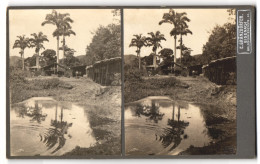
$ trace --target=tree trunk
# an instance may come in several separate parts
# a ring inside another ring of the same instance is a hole
[[[138,57],[139,55],[139,71],[141,68],[141,62],[140,51]]]
[[[182,47],[183,49],[182,45],[183,47],[182,42],[182,36],[181,34],[180,41],[180,63],[182,63]]]
[[[39,52],[37,52],[36,61],[37,72],[38,70],[39,72]]]
[[[58,74],[58,70],[59,58],[59,35],[57,38],[57,72]]]
[[[176,61],[176,54],[177,56],[176,49],[176,40],[177,36],[175,34],[174,38],[174,42],[175,40],[174,45],[174,73],[176,69],[176,63],[175,65]]]
[[[63,60],[65,56],[65,36],[63,34]]]
[[[24,50],[21,51],[22,64],[22,69],[24,72]]]
[[[180,120],[180,107],[178,107],[178,123]]]
[[[140,50],[141,49],[137,48],[137,55],[139,62],[139,71],[141,68],[141,61],[140,54]]]
[[[156,58],[156,50],[154,51],[153,60],[153,65],[155,69],[157,67]]]

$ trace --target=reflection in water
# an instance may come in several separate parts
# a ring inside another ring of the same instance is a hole
[[[173,103],[173,114],[172,119],[168,119],[168,123],[166,124],[170,127],[166,127],[164,130],[163,134],[159,136],[159,141],[161,141],[165,149],[166,148],[170,146],[169,152],[170,151],[171,151],[177,147],[181,142],[182,139],[181,136],[182,135],[184,134],[184,130],[189,124],[189,122],[181,121],[180,120],[180,107],[178,107],[178,111],[177,120],[174,120],[174,113],[175,107]],[[187,137],[187,135],[185,135],[184,139],[188,138]],[[156,138],[157,140],[157,136],[156,134]]]
[[[33,98],[18,104],[12,105],[10,113],[10,126],[11,134],[10,132],[11,142],[11,154],[15,156],[20,155],[26,156],[27,155],[61,155],[72,150],[77,146],[84,147],[89,147],[95,144],[96,140],[92,133],[92,130],[90,126],[89,121],[85,113],[85,109],[75,105],[60,103],[50,98]]]
[[[159,112],[159,108],[158,104],[157,107],[154,100],[151,101],[151,106],[144,106],[140,104],[137,104],[136,109],[136,116],[141,117],[141,115],[142,115],[146,116],[149,120],[153,120],[156,123],[158,123],[159,120],[162,120],[164,114]]]
[[[32,107],[21,106],[21,109],[18,111],[16,111],[18,115],[18,117],[20,117],[24,118],[26,116],[30,117],[32,119],[29,121],[38,121],[36,122],[41,123],[41,121],[44,121],[47,115],[48,114],[42,114],[42,107],[39,107],[38,101],[35,101],[35,105],[36,106]]]
[[[209,144],[211,138],[208,133],[203,116],[201,113],[200,108],[194,105],[181,102],[174,102],[166,97],[147,97],[147,98],[140,100],[136,102],[130,103],[125,106],[125,129],[126,151],[126,155],[155,155],[153,154],[164,155],[169,154],[174,155],[189,148],[192,145],[197,147],[201,147]],[[153,120],[152,122],[149,120]]]
[[[67,123],[67,121],[63,121],[63,107],[61,107],[61,111],[60,120],[61,121],[57,120],[57,105],[56,103],[55,116],[55,120],[51,120],[51,126],[53,126],[46,131],[48,132],[44,134],[44,140],[41,135],[41,141],[43,141],[49,149],[52,149],[58,142],[58,145],[56,149],[51,152],[52,154],[59,150],[60,149],[65,145],[66,139],[64,136],[64,134],[67,134],[68,128],[72,126],[72,123]]]

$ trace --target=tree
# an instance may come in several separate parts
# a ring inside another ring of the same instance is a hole
[[[236,56],[236,25],[232,23],[227,23],[222,26],[217,25],[212,31],[206,44],[204,45],[203,46],[203,51],[202,56],[204,56],[207,60],[208,64],[211,60],[213,60],[226,57]]]
[[[64,51],[65,49],[65,56],[62,60],[62,62],[65,66],[69,67],[73,67],[74,66],[80,65],[80,62],[78,58],[74,57],[74,53],[76,52],[75,50],[70,48],[66,46],[65,45]]]
[[[182,45],[181,43],[178,47],[177,45],[177,49],[180,49],[181,53],[180,63],[182,63],[182,59],[184,56],[184,55],[188,56],[186,55],[189,54],[189,56],[192,50],[191,49],[187,47],[182,43]]]
[[[41,53],[43,63],[45,64],[43,65],[47,65],[54,64],[56,62],[57,58],[55,50],[49,49],[47,49]]]
[[[186,13],[184,12],[185,13],[181,13],[180,21],[179,23],[180,37],[180,41],[179,39],[180,43],[180,48],[179,46],[180,50],[180,57],[182,60],[183,52],[182,54],[184,46],[182,37],[183,35],[192,34],[192,32],[188,29],[188,25],[187,25],[186,21],[188,22],[191,20],[186,17]],[[182,61],[181,59],[180,61]]]
[[[148,56],[146,56],[142,58],[142,61],[144,61],[146,65],[153,65],[153,60],[154,54],[152,53]]]
[[[176,43],[177,35],[180,35],[182,32],[182,26],[188,28],[188,26],[186,22],[187,22],[191,21],[187,18],[185,11],[184,13],[179,13],[175,12],[172,8],[171,10],[170,8],[169,13],[164,13],[162,20],[159,22],[159,26],[160,25],[164,23],[168,23],[173,24],[174,28],[170,31],[170,35],[175,37],[174,38],[175,42],[174,43],[174,63],[176,63]]]
[[[15,40],[15,42],[13,46],[13,50],[15,48],[20,48],[20,52],[19,52],[21,56],[22,62],[22,70],[24,70],[24,52],[25,48],[30,47],[29,38],[25,37],[25,35],[21,35],[23,36],[16,36],[20,39]]]
[[[64,35],[63,34],[62,32],[64,31],[65,27],[69,29],[70,26],[71,28],[70,23],[74,22],[69,18],[69,14],[67,13],[63,14],[59,13],[55,10],[53,10],[51,14],[47,14],[45,20],[42,24],[43,27],[46,24],[51,24],[56,26],[56,28],[54,32],[53,33],[53,37],[56,37],[57,39],[57,63],[59,63],[59,42],[60,36]],[[58,64],[57,66],[57,71],[58,69]],[[65,45],[65,42],[64,43]]]
[[[192,50],[191,49],[187,47],[183,44],[182,47],[181,52],[182,50],[181,55],[182,53],[182,58],[180,58],[180,63],[181,63],[185,66],[187,66],[196,65],[195,60],[191,55],[190,56]],[[179,48],[179,47],[180,46],[176,47]]]
[[[121,25],[111,24],[107,25],[109,26],[101,26],[93,33],[94,35],[92,39],[92,42],[87,46],[86,51],[86,56],[92,61],[92,65],[93,64],[97,61],[121,56]]]
[[[136,47],[137,49],[136,51],[139,62],[139,69],[141,69],[141,56],[140,52],[141,54],[141,49],[143,46],[147,46],[146,36],[145,38],[145,36],[141,36],[143,35],[141,34],[137,35],[132,35],[136,38],[132,38],[131,42],[130,43],[129,47]]]
[[[150,35],[151,35],[151,37],[147,37],[147,46],[151,46],[153,47],[152,50],[154,54],[153,61],[153,66],[156,67],[157,67],[156,60],[156,54],[157,56],[156,52],[158,48],[162,48],[161,44],[160,44],[162,40],[166,40],[165,41],[167,40],[165,39],[163,34],[160,33],[160,31],[158,31],[155,33],[151,32],[147,34]]]
[[[160,52],[159,50],[159,54],[162,54],[160,55],[163,59],[164,58],[166,57],[166,58],[172,55],[173,54],[173,50],[169,48],[166,48],[162,49]]]
[[[76,33],[70,28],[72,28],[70,24],[71,23],[73,23],[73,20],[71,18],[67,17],[64,20],[64,22],[60,29],[56,29],[54,32],[54,36],[61,36],[63,37],[62,42],[63,46],[62,44],[62,49],[58,48],[61,50],[63,50],[63,57],[65,57],[65,48],[66,44],[65,37],[70,37],[70,35],[74,35],[75,37]]]
[[[30,47],[35,47],[35,53],[37,54],[36,57],[36,65],[38,71],[39,69],[39,52],[41,49],[45,49],[44,45],[43,47],[43,42],[46,41],[50,41],[48,40],[46,35],[43,35],[42,31],[41,33],[40,31],[37,35],[36,33],[30,34],[34,37],[29,39],[30,43]]]
[[[170,67],[171,68],[171,72],[172,72],[173,62],[173,57],[174,59],[173,54],[173,50],[169,48],[166,48],[162,49],[160,52],[159,50],[160,58],[164,59],[163,60],[162,64],[161,62],[160,64],[162,69],[163,69]]]

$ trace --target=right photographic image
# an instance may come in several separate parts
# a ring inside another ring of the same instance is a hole
[[[129,8],[123,10],[124,37],[124,119],[125,141],[125,155],[129,157],[134,156],[141,156],[208,155],[227,155],[236,154],[237,148],[237,126],[236,122],[237,104],[237,83],[236,78],[237,74],[236,63],[237,35],[236,29],[236,10],[232,8],[138,8]]]

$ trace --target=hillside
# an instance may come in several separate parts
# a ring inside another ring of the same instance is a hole
[[[91,61],[88,59],[86,55],[80,55],[78,56],[74,56],[79,59],[80,63],[83,65],[91,65]]]
[[[9,59],[9,66],[18,66],[19,62],[20,60],[21,62],[21,58],[18,56],[10,56]]]
[[[133,61],[137,59],[137,56],[135,55],[130,54],[128,55],[124,55],[124,61],[125,65],[130,65],[134,62]]]

